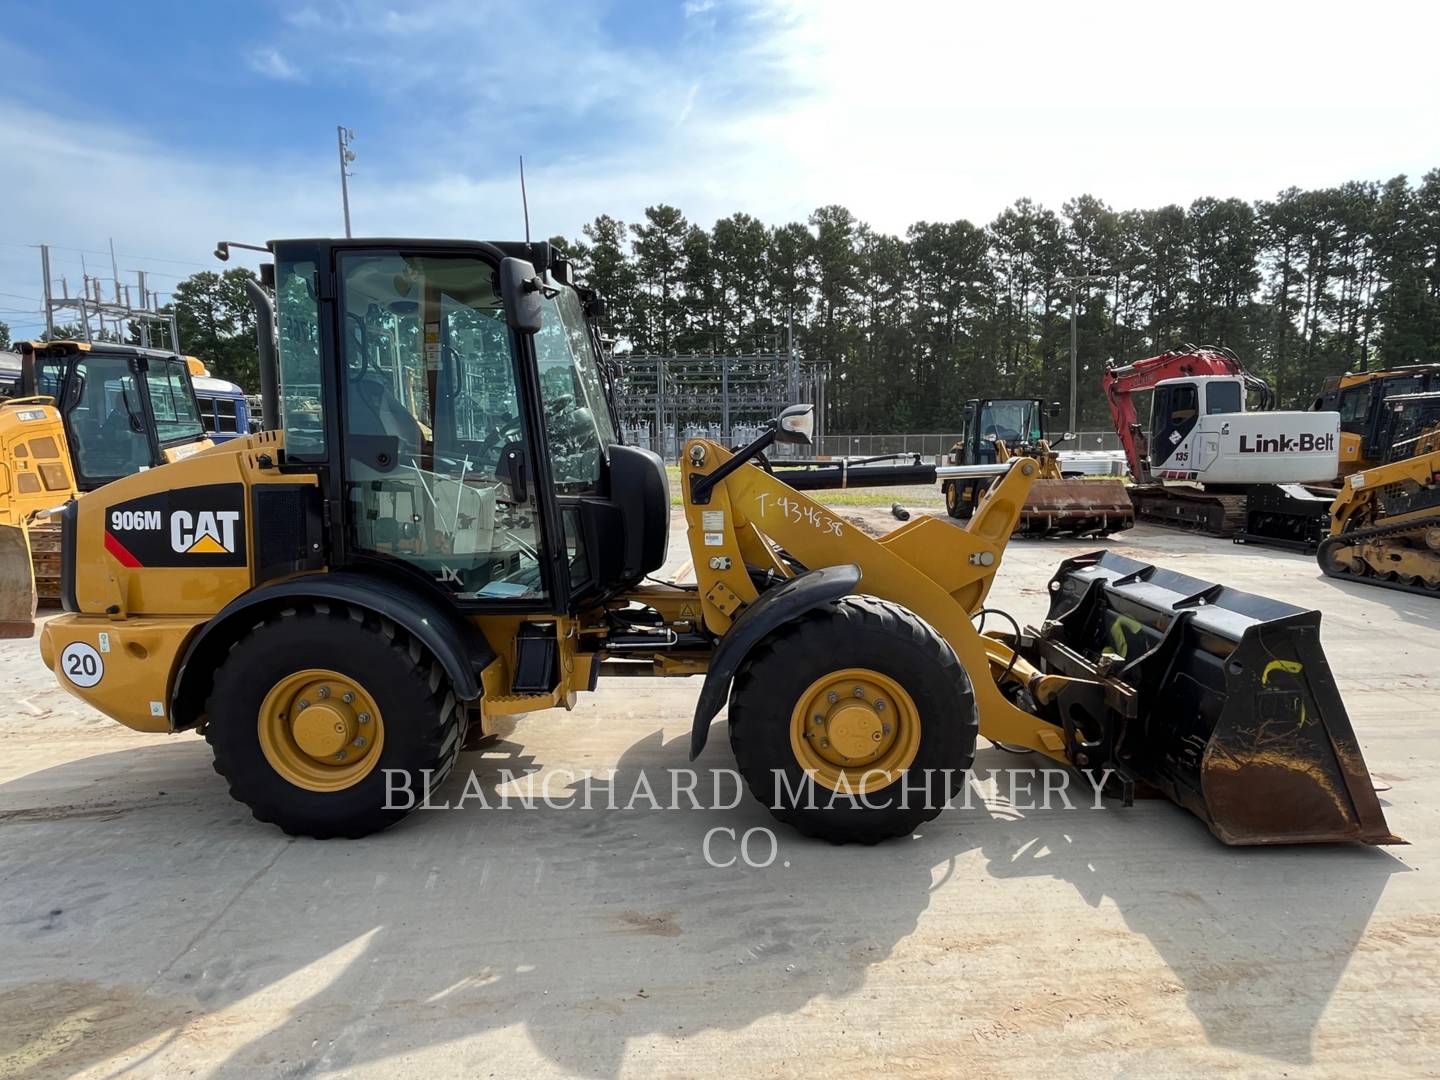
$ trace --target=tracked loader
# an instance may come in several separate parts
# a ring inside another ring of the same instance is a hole
[[[311,837],[364,836],[402,819],[411,803],[386,797],[397,775],[439,785],[469,737],[504,716],[566,706],[610,675],[699,678],[690,756],[701,754],[723,709],[738,772],[777,818],[814,837],[867,843],[912,833],[961,788],[981,734],[1085,773],[1122,801],[1157,792],[1195,813],[1226,844],[1392,840],[1319,640],[1319,614],[1106,553],[1068,560],[1053,575],[1045,624],[978,632],[994,576],[1039,471],[1034,459],[948,468],[995,481],[964,527],[922,516],[875,540],[760,465],[769,446],[810,441],[811,406],[790,406],[755,441],[736,451],[702,438],[683,446],[679,482],[695,581],[661,581],[671,515],[668,475],[657,455],[621,442],[595,319],[602,305],[547,244],[352,239],[273,241],[262,278],[273,285],[278,319],[257,287],[265,430],[178,463],[122,479],[63,510],[65,614],[45,624],[41,653],[66,688],[137,731],[202,731],[233,794],[260,819]]]
[[[1348,475],[1331,508],[1330,532],[1317,550],[1318,565],[1329,576],[1440,597],[1440,392],[1395,395],[1384,400],[1382,444],[1387,447],[1385,463]]]
[[[1054,442],[1046,438],[1042,402],[1037,399],[970,399],[964,405],[962,435],[949,454],[949,465],[1003,464],[1018,456],[1030,457],[1039,467],[1021,514],[1016,532],[1031,537],[1062,535],[1104,537],[1134,526],[1134,509],[1122,479],[1085,479],[1065,476],[1054,446],[1075,436],[1071,432]],[[985,476],[943,479],[941,491],[950,517],[967,521],[994,480]],[[1051,406],[1050,416],[1058,416],[1059,406]]]
[[[112,480],[189,456],[212,445],[202,428],[187,357],[115,343],[55,342],[19,342],[15,363],[3,369],[4,388],[13,395],[0,400],[0,637],[29,637],[39,602],[60,602],[60,529],[46,514],[82,492],[92,491]]]

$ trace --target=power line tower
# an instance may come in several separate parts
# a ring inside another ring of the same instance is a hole
[[[138,327],[142,346],[150,347],[152,327],[157,327],[168,336],[166,346],[177,353],[180,348],[178,326],[173,312],[168,313],[160,311],[157,294],[148,290],[145,271],[136,271],[140,305],[133,304],[129,285],[119,282],[112,245],[112,271],[115,275],[113,300],[107,301],[103,296],[101,278],[84,273],[79,295],[71,297],[68,281],[61,277],[61,296],[54,296],[49,245],[40,244],[43,285],[42,293],[47,336],[55,337],[55,311],[74,311],[77,315],[84,341],[92,341],[92,317],[98,321],[98,333],[103,339],[107,319],[114,321],[116,337],[123,337],[126,327],[133,324]]]

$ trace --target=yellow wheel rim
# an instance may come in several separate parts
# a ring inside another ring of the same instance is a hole
[[[261,704],[258,719],[258,738],[265,757],[274,770],[290,783],[310,791],[325,792],[339,791],[358,783],[373,770],[383,751],[384,733],[383,720],[373,698],[357,681],[328,669],[304,669],[282,679],[271,688]]]
[[[946,485],[945,492],[946,505],[948,510],[953,510],[957,508],[959,500],[958,493],[958,485],[951,483]]]
[[[829,673],[814,681],[800,697],[791,715],[790,742],[797,762],[822,785],[834,791],[867,794],[886,788],[914,763],[919,747],[921,731],[919,713],[910,695],[893,678],[868,668],[849,668]]]

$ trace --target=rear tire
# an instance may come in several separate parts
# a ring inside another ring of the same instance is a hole
[[[958,484],[951,480],[947,480],[942,483],[942,491],[948,516],[955,519],[962,519],[961,503]]]
[[[851,596],[802,616],[776,630],[753,649],[737,673],[729,707],[730,739],[738,767],[753,795],[769,808],[773,816],[804,834],[836,843],[874,843],[887,838],[910,835],[921,823],[933,819],[962,787],[975,755],[979,719],[969,676],[948,643],[922,619],[896,604],[866,596]],[[856,720],[864,727],[867,709],[894,723],[882,738],[868,734],[885,753],[873,761],[851,766],[818,762],[816,755],[838,752],[818,749],[819,734],[848,725],[853,740]],[[836,787],[835,775],[844,776],[848,791]],[[832,679],[835,697],[826,704]]]
[[[435,658],[389,621],[359,610],[347,611],[319,605],[278,612],[238,641],[216,672],[206,711],[205,737],[213,749],[215,770],[228,781],[231,796],[249,806],[255,819],[277,825],[287,833],[321,839],[364,836],[392,826],[442,783],[454,765],[465,736],[466,715]],[[349,693],[365,716],[335,714],[335,723],[349,722],[351,730],[343,747],[350,763],[337,762],[338,755],[308,756],[284,728],[315,693],[304,688],[327,682],[323,689],[337,711],[342,693]],[[387,808],[387,774],[402,769],[411,799],[397,780]],[[274,704],[289,687],[290,704]],[[308,672],[331,672],[329,679]]]

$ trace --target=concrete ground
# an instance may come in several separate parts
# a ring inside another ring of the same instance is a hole
[[[1322,580],[1310,558],[1140,527],[1109,542],[1114,549],[1324,611],[1324,643],[1391,823],[1410,847],[1226,849],[1186,812],[1158,800],[1100,810],[1018,810],[1002,787],[944,813],[918,837],[870,848],[827,847],[778,827],[776,860],[766,867],[723,866],[739,849],[710,829],[768,826],[768,814],[747,799],[731,810],[607,809],[603,782],[588,808],[422,811],[388,833],[359,842],[294,840],[258,823],[228,797],[200,737],[143,736],[119,728],[59,690],[28,642],[0,646],[0,1076],[578,1076],[1082,1075],[1435,1075],[1440,971],[1440,697],[1440,608],[1434,600]],[[570,712],[526,716],[496,744],[460,759],[494,799],[502,770],[609,770],[622,808],[643,774],[657,789],[683,767],[697,680],[612,680]],[[1044,584],[1060,559],[1097,543],[1044,541],[1012,544],[991,599],[1029,621],[1044,613]],[[698,766],[726,770],[733,761],[719,726]],[[982,742],[977,771],[1027,765]],[[888,528],[885,508],[836,508]],[[754,862],[771,854],[755,833]]]

